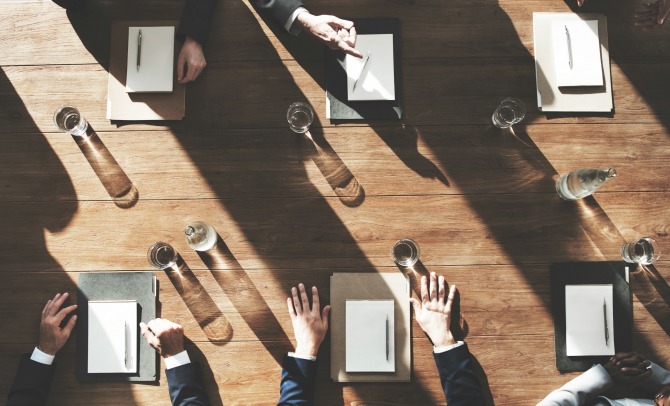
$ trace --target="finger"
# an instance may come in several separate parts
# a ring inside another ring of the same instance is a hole
[[[577,0],[577,4],[580,8],[584,3],[584,0]]]
[[[145,338],[148,344],[152,347],[156,349],[158,349],[160,342],[158,339],[150,329],[150,325],[153,320],[149,322],[149,326],[143,323],[140,323],[141,331],[142,334]]]
[[[306,312],[310,311],[309,302],[309,300],[305,290],[304,284],[300,283],[299,285],[300,295],[302,302],[302,307],[304,312]]]
[[[429,301],[428,288],[427,276],[422,276],[421,281],[421,295],[422,303],[424,306],[428,304]]]
[[[46,303],[44,307],[42,312],[42,316],[44,316],[47,312],[50,306],[51,306],[52,301],[50,298]]]
[[[54,302],[53,302],[51,307],[50,312],[53,315],[57,314],[65,300],[68,298],[69,294],[67,292],[59,296]]]
[[[647,368],[635,367],[623,367],[625,368],[621,368],[621,372],[629,376],[640,377],[641,377],[648,373],[651,373],[651,371],[646,369]]]
[[[354,23],[352,21],[346,20],[341,19],[335,16],[326,16],[326,21],[339,27],[349,30],[354,27]]]
[[[445,282],[444,278],[441,274],[438,279],[438,303],[443,304],[445,303]]]
[[[185,75],[184,83],[187,83],[193,81],[195,77],[195,73],[196,69],[190,64],[187,64],[187,71]]]
[[[160,327],[160,323],[159,319],[152,319],[154,320],[150,320],[147,325],[149,331],[153,333],[154,335],[160,333],[161,329]]]
[[[347,42],[348,42],[350,46],[355,48],[356,43],[357,35],[355,27],[352,27],[349,31],[349,38]]]
[[[328,317],[332,306],[328,305],[326,306],[325,306],[321,313],[321,317],[324,328],[327,330],[329,325]]]
[[[302,307],[300,303],[300,301],[298,297],[297,290],[294,286],[292,289],[292,298],[294,303],[295,309],[297,315],[301,315],[302,313]]]
[[[76,323],[77,317],[77,315],[73,315],[67,323],[63,329],[63,333],[65,333],[67,337],[69,337]]]
[[[296,314],[292,299],[290,298],[291,297],[287,298],[287,304],[289,313],[292,319],[296,316]]]
[[[184,78],[184,66],[186,63],[186,58],[184,53],[183,51],[179,54],[177,66],[178,74],[178,80],[181,82]]]
[[[195,67],[193,76],[192,81],[195,81],[199,76],[203,70],[204,67],[200,66],[196,68]]]
[[[353,48],[345,41],[341,39],[339,39],[336,44],[336,47],[342,51],[350,55],[354,56],[358,58],[362,58],[363,56],[359,51]]]
[[[71,305],[60,310],[55,316],[56,319],[59,324],[64,320],[66,316],[72,312],[77,309],[77,305]]]
[[[52,307],[53,309],[54,304],[56,301],[61,295],[62,294],[58,293],[48,302],[48,306],[47,313],[49,315],[53,314]]]
[[[312,311],[316,314],[318,314],[320,310],[320,301],[318,291],[315,285],[312,288]]]
[[[456,295],[456,285],[452,285],[450,289],[445,308],[445,314],[449,316],[451,315],[454,299]]]
[[[419,317],[419,316],[421,313],[422,308],[421,307],[421,303],[417,300],[414,298],[410,298],[410,302],[413,307],[415,313],[415,317]]]
[[[435,305],[435,309],[436,308],[438,296],[437,293],[437,276],[435,272],[431,272],[430,277],[430,286],[429,290],[430,300],[433,305]]]

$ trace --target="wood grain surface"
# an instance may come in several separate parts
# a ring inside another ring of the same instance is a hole
[[[0,8],[0,165],[0,314],[5,321],[0,337],[0,399],[8,392],[20,356],[36,345],[40,310],[55,292],[76,292],[77,275],[87,271],[150,271],[145,250],[158,239],[172,243],[182,256],[181,275],[159,271],[161,315],[185,326],[191,358],[200,361],[213,404],[268,405],[278,400],[281,357],[295,345],[284,298],[298,282],[319,286],[323,303],[329,303],[329,276],[334,272],[400,272],[389,256],[394,241],[409,235],[421,244],[421,263],[409,274],[415,296],[420,276],[434,270],[459,287],[469,346],[483,370],[496,405],[532,405],[576,375],[556,372],[548,270],[553,262],[618,260],[621,243],[643,236],[655,237],[664,251],[670,251],[670,26],[646,32],[633,26],[633,14],[643,1],[589,1],[587,11],[607,14],[616,113],[604,115],[568,114],[541,115],[536,109],[532,11],[570,12],[570,4],[560,0],[376,0],[308,1],[309,11],[347,17],[388,17],[401,19],[406,116],[402,121],[331,124],[325,115],[323,47],[304,34],[294,38],[257,14],[247,1],[219,1],[205,50],[208,66],[197,82],[188,85],[186,118],[180,122],[112,123],[105,119],[110,21],[126,19],[179,19],[184,0],[90,0],[85,14],[67,12],[50,1],[5,1]],[[321,348],[317,393],[318,405],[429,405],[445,403],[428,340],[413,320],[413,378],[409,384],[334,384],[329,380],[329,339]],[[670,367],[670,286],[670,262],[665,255],[650,273],[637,270],[632,276],[635,350],[663,366]],[[50,399],[51,405],[130,404],[170,404],[164,370],[157,385],[79,384],[74,375],[74,336],[58,355]],[[617,168],[619,174],[592,197],[576,203],[560,201],[553,188],[558,175],[580,167]],[[85,144],[57,131],[51,118],[58,105],[76,104],[96,132]],[[491,112],[503,96],[519,96],[528,107],[527,119],[512,133],[491,128]],[[204,220],[215,227],[223,240],[206,256],[189,250],[181,231],[191,220]],[[317,112],[310,138],[290,133],[285,118],[286,109],[293,101],[309,101]]]

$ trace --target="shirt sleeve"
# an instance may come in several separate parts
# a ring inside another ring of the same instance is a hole
[[[312,361],[316,361],[317,357],[315,356],[305,356],[296,354],[293,352],[289,352],[288,355],[290,357],[308,360]]]
[[[185,350],[173,356],[164,359],[165,363],[166,369],[170,369],[191,363],[191,361],[186,350]]]
[[[55,357],[56,356],[47,354],[41,351],[36,347],[35,348],[30,358],[33,361],[43,364],[48,365],[52,365],[52,364]]]
[[[300,14],[308,11],[306,8],[301,6],[292,12],[287,19],[284,24],[284,28],[290,33],[294,35],[298,35],[301,31],[299,26],[294,26],[294,23],[298,16]]]
[[[455,344],[446,346],[438,346],[434,347],[434,353],[437,353],[435,354],[446,352],[453,349],[461,346],[465,344],[464,343],[463,341],[457,341]]]
[[[554,391],[541,401],[537,406],[572,406],[583,405],[614,386],[612,379],[602,365],[594,365],[593,367],[567,383],[562,387]]]

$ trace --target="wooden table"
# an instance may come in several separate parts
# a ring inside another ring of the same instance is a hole
[[[272,404],[278,398],[281,356],[292,346],[292,329],[284,300],[290,288],[300,282],[318,286],[328,304],[330,273],[353,271],[399,272],[388,255],[395,239],[412,236],[422,248],[420,272],[437,271],[460,288],[470,348],[485,371],[496,405],[530,405],[575,376],[555,371],[548,270],[551,262],[617,260],[622,241],[652,235],[670,252],[670,78],[669,27],[646,33],[632,26],[633,2],[595,1],[592,9],[608,14],[616,114],[611,116],[565,114],[547,117],[536,112],[532,30],[532,11],[570,11],[560,0],[425,0],[309,1],[311,11],[347,17],[399,17],[402,22],[406,116],[403,121],[332,125],[325,117],[323,48],[305,36],[294,38],[262,22],[245,1],[220,1],[206,48],[208,66],[199,80],[187,87],[187,119],[177,122],[112,124],[105,120],[109,19],[174,19],[180,16],[183,0],[118,1],[91,1],[92,17],[75,31],[64,10],[48,1],[3,2],[0,11],[0,236],[0,311],[2,316],[0,398],[8,392],[20,354],[31,351],[38,337],[38,316],[46,300],[58,291],[76,292],[76,279],[80,272],[149,270],[145,249],[157,239],[173,243],[190,269],[181,280],[159,272],[162,316],[182,324],[193,343],[192,357],[202,362],[213,404]],[[445,403],[427,338],[413,321],[413,380],[407,384],[333,384],[329,378],[329,343],[322,347],[317,396],[319,404],[441,404]],[[636,273],[632,279],[635,349],[664,366],[670,361],[668,295],[668,256],[656,264],[657,274]],[[56,377],[51,390],[51,404],[170,404],[163,371],[159,385],[79,384],[74,376],[74,338],[57,357]],[[557,175],[578,167],[611,167],[620,173],[593,197],[573,204],[559,200],[553,188]],[[80,149],[70,136],[57,132],[51,117],[57,106],[68,103],[77,105],[100,137],[93,150]],[[186,246],[181,229],[196,218],[214,224],[228,249],[205,261]],[[520,96],[530,109],[515,135],[491,128],[490,117],[500,96]],[[306,99],[317,111],[313,141],[290,132],[284,117],[289,103]],[[129,182],[139,191],[139,200],[129,205],[114,201],[108,192]]]

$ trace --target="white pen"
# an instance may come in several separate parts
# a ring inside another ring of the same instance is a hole
[[[371,56],[371,52],[369,50],[360,72],[359,76],[354,83],[353,88],[354,92],[355,91],[357,84],[361,78],[362,77],[364,76],[364,72],[369,61]]]
[[[564,26],[565,28],[566,37],[568,50],[569,66],[571,70],[573,67],[573,58],[572,53],[571,40],[569,32],[567,26]]]
[[[127,371],[128,367],[128,347],[127,349],[129,337],[128,336],[128,325],[127,321],[124,321],[124,364]]]

